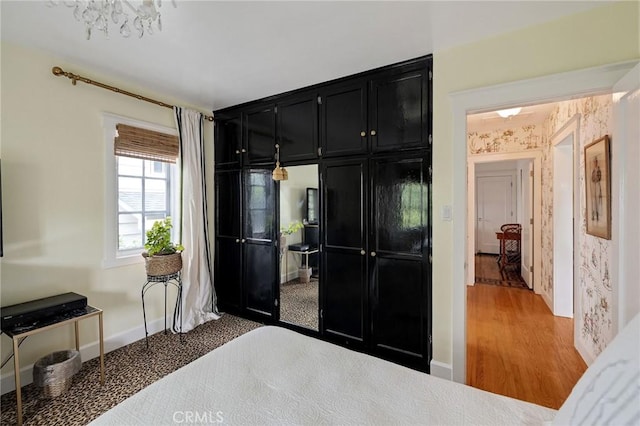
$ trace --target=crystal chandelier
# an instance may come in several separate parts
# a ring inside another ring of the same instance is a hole
[[[161,16],[159,9],[162,4],[162,0],[143,0],[137,7],[126,0],[62,0],[63,4],[74,9],[73,14],[77,21],[85,22],[86,39],[90,39],[93,31],[98,30],[103,32],[108,39],[109,33],[109,20],[118,27],[119,33],[127,39],[132,33],[132,27],[140,39],[145,33],[152,35],[154,31],[154,24],[160,32],[162,28]],[[49,0],[49,5],[57,6],[61,0]],[[175,0],[172,0],[174,7],[176,7]],[[133,12],[133,18],[128,14]]]

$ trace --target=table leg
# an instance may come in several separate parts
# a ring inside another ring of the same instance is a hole
[[[100,357],[100,384],[104,384],[105,380],[105,376],[104,353],[104,347],[103,324],[103,314],[101,311],[99,314],[99,335]]]
[[[79,353],[80,350],[79,339],[79,325],[78,321],[76,321],[74,322],[75,340],[75,345],[76,349]]]
[[[19,351],[18,338],[14,337],[13,340],[14,369],[15,375],[16,398],[17,404],[17,422],[18,426],[21,426],[23,421],[22,414],[22,408],[21,389],[20,376],[19,355]]]

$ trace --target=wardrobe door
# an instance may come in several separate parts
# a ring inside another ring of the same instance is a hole
[[[367,299],[366,286],[366,227],[365,223],[366,195],[365,190],[366,160],[328,161],[323,163],[321,176],[322,196],[321,204],[323,217],[322,236],[322,271],[320,275],[322,304],[321,327],[324,335],[341,343],[361,345],[365,337],[365,324]]]
[[[430,275],[428,259],[429,251],[429,219],[430,188],[428,180],[428,167],[425,157],[411,158],[387,158],[372,160],[370,168],[371,178],[371,220],[372,226],[370,244],[370,292],[372,312],[372,332],[371,343],[374,351],[393,360],[427,371],[430,354],[429,337]]]
[[[360,79],[350,83],[330,86],[322,90],[320,96],[321,100],[320,111],[320,137],[323,157],[331,157],[362,153],[366,153],[368,137],[366,116],[367,106],[366,80]]]
[[[245,112],[244,118],[245,134],[245,145],[243,149],[245,164],[254,164],[275,163],[275,152],[276,136],[275,132],[276,120],[275,106],[271,104],[268,105],[259,105]]]
[[[316,159],[318,155],[318,145],[317,138],[318,130],[317,125],[318,121],[317,110],[318,103],[316,91],[288,97],[277,103],[277,126],[278,142],[280,146],[280,160],[285,164],[291,161],[310,160]]]
[[[214,144],[215,150],[215,168],[237,168],[241,166],[242,152],[242,123],[240,111],[224,112],[216,116],[215,123],[215,139]]]
[[[375,152],[428,147],[428,138],[429,130],[428,115],[429,84],[427,67],[423,65],[406,71],[389,71],[372,80],[371,85],[369,108],[369,134],[371,138],[371,149]]]
[[[244,181],[243,208],[244,215],[242,244],[244,253],[244,292],[245,309],[250,312],[265,316],[271,317],[275,315],[276,286],[278,271],[277,247],[275,243],[276,191],[275,184],[271,177],[271,169],[244,169],[243,174]]]
[[[215,245],[216,249],[215,266],[215,278],[214,282],[219,308],[223,311],[229,311],[238,312],[242,307],[242,256],[241,233],[241,172],[237,170],[217,172],[215,176],[216,236]]]

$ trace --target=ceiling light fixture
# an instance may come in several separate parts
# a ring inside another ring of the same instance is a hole
[[[520,112],[522,108],[520,107],[515,107],[517,108],[513,108],[496,111],[498,115],[502,117],[503,118],[510,118],[520,113]]]
[[[145,33],[152,35],[154,31],[154,24],[160,32],[162,28],[161,16],[159,9],[162,4],[162,0],[142,0],[141,4],[135,6],[126,0],[53,0],[49,0],[48,5],[55,6],[61,3],[73,9],[73,15],[77,20],[85,23],[86,40],[91,39],[92,31],[97,30],[104,32],[105,36],[109,37],[109,21],[113,22],[119,29],[120,34],[127,39],[134,28],[140,39]],[[175,8],[176,6],[175,0],[171,0]],[[133,20],[128,12],[133,12]]]

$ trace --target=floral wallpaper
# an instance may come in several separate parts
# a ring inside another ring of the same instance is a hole
[[[543,286],[549,295],[552,294],[552,254],[553,232],[551,225],[552,212],[552,185],[553,151],[550,145],[552,136],[568,121],[576,114],[580,114],[579,140],[580,144],[578,155],[580,155],[579,176],[579,189],[580,203],[578,215],[580,231],[578,236],[579,270],[578,284],[579,290],[580,317],[574,317],[580,331],[578,337],[583,347],[587,349],[592,357],[597,356],[613,338],[611,303],[612,303],[612,292],[610,276],[611,254],[612,245],[610,240],[606,240],[586,234],[584,159],[584,146],[605,135],[612,136],[613,122],[613,104],[611,95],[603,95],[558,103],[543,125],[543,185],[542,198],[543,221],[547,221],[547,226],[543,226],[543,263],[542,274]],[[615,149],[615,139],[611,136],[611,149]]]
[[[579,290],[580,316],[575,316],[580,332],[578,339],[594,359],[599,354],[613,337],[611,304],[612,294],[609,269],[611,262],[611,241],[586,234],[584,165],[583,150],[584,146],[605,135],[612,135],[612,95],[602,95],[557,103],[551,113],[541,124],[499,129],[488,132],[469,132],[468,137],[468,151],[470,155],[497,153],[519,152],[529,150],[540,150],[542,154],[541,184],[542,188],[542,215],[541,222],[542,242],[542,253],[541,284],[542,290],[552,301],[553,289],[553,150],[551,146],[551,139],[576,113],[581,115],[579,134],[580,146],[576,154],[580,155],[579,182],[580,205],[579,210],[580,231],[578,238],[579,264],[579,275],[578,280]],[[611,149],[615,149],[615,139],[611,137]]]
[[[479,154],[492,153],[517,152],[535,149],[540,149],[542,138],[542,126],[534,124],[524,126],[499,129],[486,132],[470,132],[468,135],[468,147],[470,155]]]

